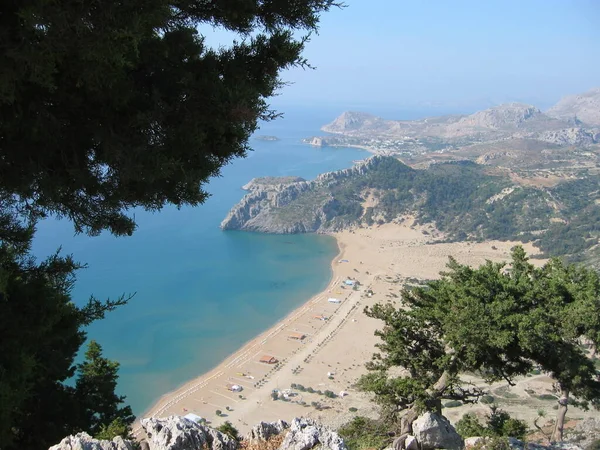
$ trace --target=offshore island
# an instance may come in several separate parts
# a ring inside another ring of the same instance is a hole
[[[255,140],[272,142],[281,140],[276,136],[270,135],[258,135],[254,137]]]
[[[250,180],[244,187],[247,193],[222,222],[221,229],[273,233],[326,233],[336,238],[340,252],[332,263],[332,278],[327,288],[207,373],[161,398],[144,416],[196,414],[219,426],[226,420],[245,433],[259,420],[269,421],[302,416],[314,418],[336,429],[356,416],[376,417],[378,412],[370,396],[356,389],[355,382],[363,374],[379,340],[373,333],[383,324],[363,314],[364,307],[379,303],[397,305],[400,287],[415,285],[437,278],[451,256],[463,264],[476,266],[488,261],[507,261],[512,246],[522,244],[536,266],[555,256],[597,267],[600,259],[600,102],[600,88],[578,96],[567,97],[545,113],[530,105],[506,104],[473,114],[408,121],[385,120],[365,113],[346,113],[322,128],[330,135],[306,138],[312,145],[361,146],[376,154],[350,168],[320,175],[312,181],[296,177],[267,177]],[[502,381],[487,387],[499,407],[531,425],[542,408],[551,408],[552,379],[540,372],[517,380],[513,387]],[[454,422],[468,411],[483,414],[489,409],[483,404],[444,406],[443,414]],[[571,406],[568,414],[574,418],[592,417],[594,413]],[[470,377],[471,383],[484,385],[482,378]],[[285,401],[272,401],[274,394]]]

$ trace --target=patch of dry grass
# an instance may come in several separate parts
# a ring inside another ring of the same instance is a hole
[[[277,450],[281,445],[287,434],[288,433],[281,433],[280,435],[274,436],[266,441],[255,441],[257,442],[242,441],[239,448],[245,450]]]

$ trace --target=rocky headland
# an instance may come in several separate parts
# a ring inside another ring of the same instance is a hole
[[[430,224],[451,241],[499,239],[532,242],[551,256],[577,255],[578,260],[598,260],[596,221],[600,214],[600,175],[588,173],[536,186],[505,172],[490,172],[487,165],[494,161],[513,157],[510,151],[489,152],[477,160],[478,164],[467,160],[436,163],[422,169],[411,168],[392,156],[376,155],[348,169],[323,174],[310,181],[297,178],[268,178],[254,180],[244,187],[249,191],[221,222],[221,228],[281,234],[298,233],[327,233],[362,227],[396,222],[406,215],[414,216],[419,224]]]
[[[249,191],[238,204],[233,207],[221,224],[221,228],[225,230],[233,229],[282,234],[337,231],[352,225],[352,222],[339,217],[332,208],[336,203],[335,196],[327,189],[346,179],[351,179],[367,172],[381,161],[380,157],[373,157],[351,168],[319,175],[315,180],[309,181],[299,178],[295,179],[272,177],[253,180],[243,187]]]

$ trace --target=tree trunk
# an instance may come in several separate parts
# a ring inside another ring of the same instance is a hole
[[[401,419],[401,428],[400,435],[408,434],[412,434],[412,424],[418,416],[418,414],[414,406],[409,408],[405,415]]]
[[[432,397],[427,406],[433,408],[441,417],[442,405],[440,395],[447,389],[450,376],[448,372],[444,370],[444,372],[432,388],[426,392]],[[414,406],[409,408],[406,414],[401,419],[401,435],[408,434],[412,434],[412,424],[418,416],[418,414]]]
[[[563,440],[563,432],[566,414],[568,409],[569,394],[570,394],[569,390],[561,387],[561,396],[558,401],[559,405],[559,409],[558,409],[555,427],[550,441],[559,442]]]

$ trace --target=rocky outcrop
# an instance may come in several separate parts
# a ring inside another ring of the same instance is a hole
[[[237,442],[225,434],[216,430],[179,416],[172,416],[165,418],[147,418],[141,420],[141,424],[146,433],[150,450],[235,450],[237,447]]]
[[[595,418],[589,418],[579,421],[574,428],[566,430],[564,436],[567,441],[575,442],[582,447],[585,448],[591,447],[592,443],[600,439],[600,416]]]
[[[275,422],[261,422],[253,427],[250,432],[245,438],[250,442],[262,441],[266,441],[271,438],[280,434],[289,428],[289,424],[282,420]]]
[[[596,88],[581,94],[568,96],[563,98],[555,105],[547,111],[548,115],[562,119],[571,120],[584,123],[590,125],[600,125],[600,88]]]
[[[388,131],[391,126],[393,126],[393,121],[388,121],[368,113],[347,111],[343,113],[332,122],[322,127],[321,130],[333,133],[350,133],[356,131],[383,132]]]
[[[216,430],[179,416],[172,416],[165,418],[147,418],[141,420],[141,424],[146,433],[147,438],[141,442],[140,447],[152,450],[236,450],[239,444],[225,434]],[[258,443],[267,441],[276,436],[286,433],[278,450],[309,450],[315,448],[322,450],[348,450],[343,440],[339,435],[328,428],[313,420],[304,418],[295,418],[289,426],[285,421],[270,422],[262,422],[254,426],[246,438],[250,443]],[[84,432],[64,439],[48,450],[134,450],[133,442],[117,437],[111,441],[94,439]]]
[[[346,446],[342,438],[336,433],[324,426],[308,418],[295,418],[291,423],[289,431],[279,449],[280,450],[308,450],[317,447],[322,449],[337,450],[346,450]]]
[[[559,130],[547,131],[529,136],[531,138],[561,146],[573,145],[580,146],[588,146],[596,143],[596,135],[593,131],[580,128],[568,128]]]
[[[248,194],[244,196],[240,202],[232,208],[221,224],[221,228],[225,230],[232,229],[282,234],[337,231],[353,224],[337,219],[332,212],[335,201],[332,195],[322,188],[342,181],[347,178],[367,173],[369,169],[381,161],[382,157],[374,156],[350,168],[320,175],[313,181],[302,181],[287,183],[279,183],[275,181],[269,184],[261,184],[253,183]]]
[[[527,443],[515,438],[510,437],[506,438],[498,438],[501,439],[506,439],[509,448],[515,450],[584,450],[581,446],[567,442],[558,442],[548,446],[527,442]],[[492,445],[493,441],[491,438],[479,437],[470,437],[464,440],[465,450],[485,450],[489,448],[499,448]]]
[[[463,440],[448,420],[444,417],[436,413],[426,412],[415,420],[412,425],[414,435],[422,450],[444,449],[457,450],[461,450],[464,444]]]
[[[48,450],[134,450],[134,446],[132,442],[116,436],[112,441],[104,440],[98,440],[93,438],[84,432],[75,435],[69,436],[63,439],[59,444],[53,446]]]
[[[270,176],[262,177],[254,178],[249,182],[241,188],[248,191],[255,189],[259,189],[267,187],[275,188],[275,189],[279,188],[280,189],[290,184],[305,181],[307,181],[301,177],[293,176],[276,177]]]

